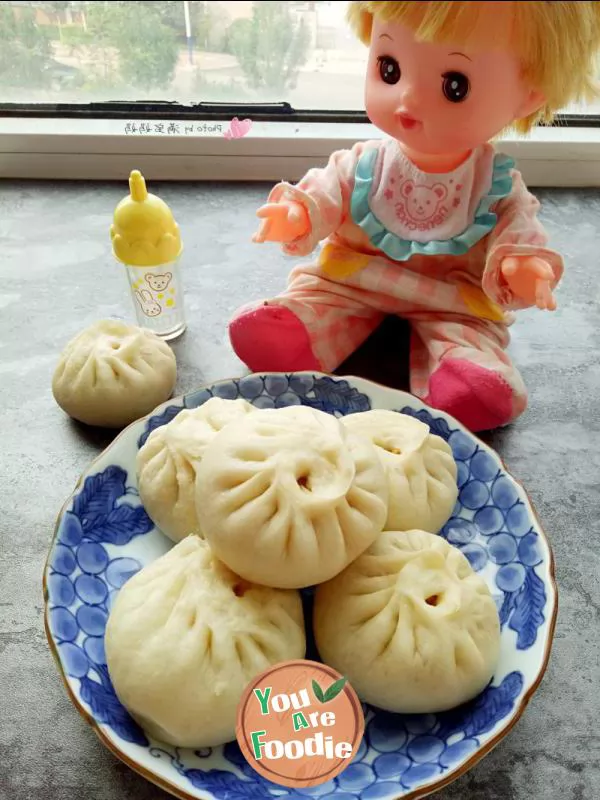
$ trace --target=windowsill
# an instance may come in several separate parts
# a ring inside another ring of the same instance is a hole
[[[0,122],[0,178],[98,180],[125,179],[132,168],[140,168],[148,178],[156,180],[235,180],[254,181],[297,180],[311,167],[323,164],[334,150],[348,147],[358,140],[380,138],[383,134],[372,125],[357,123],[256,122],[247,136],[236,140],[225,139],[227,123],[214,121],[147,121],[2,118]],[[600,128],[556,127],[535,130],[528,138],[506,137],[498,142],[498,147],[516,159],[526,182],[535,186],[600,186]]]

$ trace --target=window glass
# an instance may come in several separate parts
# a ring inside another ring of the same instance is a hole
[[[363,81],[367,52],[351,33],[345,20],[347,3],[339,0],[307,2],[284,0],[207,0],[109,0],[77,1],[52,0],[44,2],[0,2],[0,102],[29,103],[82,103],[110,101],[168,100],[182,103],[213,102],[288,102],[296,109],[359,110],[363,109]],[[600,112],[600,102],[587,109],[569,109],[577,113]]]

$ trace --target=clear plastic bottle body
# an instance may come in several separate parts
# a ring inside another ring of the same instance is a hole
[[[125,265],[138,325],[151,330],[165,340],[175,339],[185,331],[186,327],[183,291],[181,280],[179,262],[175,261],[167,264],[149,267],[140,267]]]

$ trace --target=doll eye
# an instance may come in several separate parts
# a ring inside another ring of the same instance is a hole
[[[451,71],[443,74],[442,90],[446,99],[453,103],[461,103],[466,99],[470,91],[470,83],[468,78],[463,73]]]
[[[401,75],[400,67],[397,61],[393,58],[389,56],[380,56],[378,59],[379,72],[382,80],[386,83],[391,85],[396,84],[399,82]]]

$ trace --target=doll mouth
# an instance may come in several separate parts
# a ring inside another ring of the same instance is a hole
[[[411,130],[421,125],[420,121],[407,114],[403,113],[398,113],[395,115],[401,126],[406,130]]]

